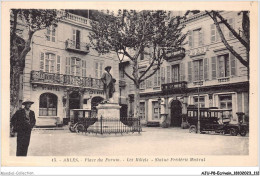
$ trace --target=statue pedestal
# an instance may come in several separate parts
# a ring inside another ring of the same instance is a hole
[[[100,118],[102,116],[104,118],[111,118],[120,119],[120,110],[121,106],[119,104],[115,103],[107,103],[103,104],[100,104],[96,107],[98,111],[97,117]]]

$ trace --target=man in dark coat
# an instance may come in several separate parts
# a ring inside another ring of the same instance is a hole
[[[30,141],[31,131],[34,126],[36,122],[35,118],[35,114],[33,110],[32,112],[30,109],[31,106],[34,102],[28,100],[23,102],[22,105],[24,105],[24,108],[16,111],[16,112],[11,119],[11,124],[14,128],[14,132],[15,130],[17,133],[17,147],[16,156],[27,156],[27,153]]]
[[[110,73],[111,67],[111,66],[106,66],[108,67],[105,67],[106,72],[104,72],[101,78],[102,81],[104,85],[104,91],[106,96],[106,100],[108,103],[110,97],[111,99],[113,96],[114,91],[115,93],[115,87],[114,85],[116,81],[112,76]]]

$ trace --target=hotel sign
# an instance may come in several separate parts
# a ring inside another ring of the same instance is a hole
[[[205,55],[206,53],[209,49],[209,47],[207,46],[203,47],[197,48],[196,49],[192,49],[188,51],[188,55],[191,57],[202,55]]]

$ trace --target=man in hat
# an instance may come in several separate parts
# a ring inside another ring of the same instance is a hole
[[[35,102],[33,102],[29,100],[22,102],[22,105],[24,105],[24,108],[16,111],[16,112],[11,119],[11,124],[14,128],[14,129],[17,133],[17,147],[16,156],[27,156],[28,147],[30,142],[31,131],[34,126],[36,122],[35,118],[35,114],[33,110],[32,112],[30,109],[31,105]]]
[[[106,97],[106,102],[110,101],[109,100],[109,98],[112,98],[114,91],[115,93],[115,89],[114,85],[116,81],[112,76],[110,73],[111,67],[112,66],[108,66],[106,67],[105,68],[106,72],[104,72],[101,78],[102,81],[104,85],[104,89]]]

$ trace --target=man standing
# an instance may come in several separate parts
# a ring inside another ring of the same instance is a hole
[[[27,100],[22,103],[23,106],[24,104],[24,108],[16,111],[16,112],[11,119],[11,124],[14,128],[14,132],[15,130],[17,133],[17,147],[16,156],[27,156],[27,153],[30,141],[31,131],[36,122],[35,118],[35,114],[33,110],[32,112],[30,109],[31,106],[34,102]]]
[[[108,102],[109,98],[112,98],[113,94],[115,91],[114,83],[117,81],[114,79],[113,78],[111,74],[110,75],[111,66],[106,66],[108,67],[105,67],[106,72],[104,72],[101,78],[102,81],[104,85],[104,89],[106,97],[106,101]]]

